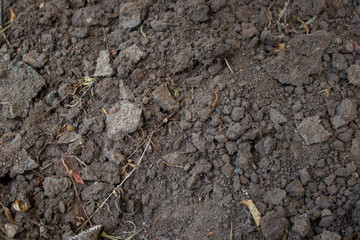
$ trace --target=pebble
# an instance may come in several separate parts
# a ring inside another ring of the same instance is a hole
[[[139,61],[147,56],[147,53],[142,51],[138,46],[134,44],[134,45],[131,46],[122,51],[119,56],[120,58],[125,59],[135,64],[139,62],[141,62]]]
[[[124,4],[123,4],[120,9],[119,20],[119,24],[121,28],[128,29],[130,30],[135,28],[139,26],[141,23],[146,14],[146,6],[143,4],[139,2],[129,2]]]
[[[203,136],[202,137],[200,133],[193,133],[192,136],[192,142],[195,147],[201,152],[205,152],[207,151],[207,147],[208,145],[206,141]]]
[[[15,224],[10,223],[6,223],[4,226],[5,229],[8,236],[8,237],[13,238],[19,233],[23,231],[23,228]]]
[[[23,55],[23,61],[31,66],[36,68],[40,68],[44,67],[45,63],[47,62],[47,58],[45,54],[43,53],[39,54],[39,53],[35,51],[32,51],[28,53]]]
[[[345,70],[349,67],[348,66],[347,62],[343,54],[337,53],[339,52],[334,52],[332,56],[332,66],[338,70],[339,71]]]
[[[44,180],[43,185],[44,191],[44,195],[50,197],[48,198],[52,198],[56,197],[59,193],[63,193],[67,191],[67,189],[71,186],[71,182],[69,178],[67,177],[46,177]]]
[[[238,124],[240,123],[236,123],[229,127],[225,134],[230,140],[236,140],[246,132],[249,128],[249,126]]]
[[[245,113],[245,109],[242,107],[234,107],[232,110],[230,117],[234,122],[238,122],[244,117]]]
[[[99,52],[99,56],[97,60],[97,64],[96,69],[94,75],[94,77],[109,77],[113,76],[115,72],[110,63],[110,53],[106,50],[104,50]]]
[[[359,64],[355,64],[353,65],[352,65],[346,70],[349,83],[354,84],[352,85],[360,86],[360,66]]]
[[[20,174],[23,174],[24,172],[32,170],[38,167],[38,164],[28,152],[24,149],[21,150],[21,151],[16,154],[18,155],[14,163],[15,163],[12,167],[10,173],[10,177],[14,177]]]
[[[300,180],[296,179],[290,183],[286,188],[286,190],[289,194],[291,196],[301,198],[304,196],[305,192],[305,190]]]
[[[299,173],[300,179],[302,183],[302,184],[306,185],[310,180],[311,182],[311,178],[309,173],[307,169],[303,169],[299,170]]]
[[[321,124],[321,121],[319,116],[314,116],[312,117],[308,117],[303,120],[298,126],[297,128],[300,135],[303,139],[306,145],[310,145],[316,143],[320,143],[328,140],[329,138],[332,134],[326,130],[325,129]]]
[[[354,138],[352,141],[351,149],[351,153],[352,157],[356,158],[360,158],[360,139],[358,138]]]
[[[101,193],[103,193],[109,189],[109,185],[105,183],[103,183],[96,181],[91,185],[86,187],[81,193],[81,197],[83,201],[95,201],[101,198]]]
[[[164,21],[157,20],[154,20],[150,21],[150,26],[157,32],[162,32],[167,30],[168,28],[168,23]]]
[[[253,160],[253,155],[251,152],[251,145],[248,143],[243,143],[239,145],[238,149],[238,153],[237,157],[235,161],[235,166],[244,170],[253,170],[252,166]]]
[[[155,101],[164,111],[173,111],[178,109],[180,107],[179,106],[168,89],[166,83],[164,83],[162,84],[154,90],[152,94]]]
[[[303,214],[295,216],[293,220],[293,224],[292,228],[296,233],[302,237],[304,237],[308,236],[311,232],[312,231],[310,219],[309,215],[306,213]]]
[[[235,169],[230,163],[226,163],[221,169],[221,170],[225,177],[229,179],[233,176]]]
[[[341,236],[337,233],[336,232],[332,232],[325,230],[320,236],[320,240],[341,240]]]
[[[233,141],[228,141],[225,143],[225,147],[229,155],[232,155],[237,152],[237,144]]]
[[[287,120],[282,113],[279,113],[281,112],[275,109],[271,108],[270,111],[270,120],[275,124],[281,124],[279,125],[283,124],[287,122]]]
[[[335,129],[337,129],[344,126],[353,121],[357,118],[357,103],[353,100],[349,99],[345,99],[337,106],[336,111],[336,116],[332,118],[331,119],[332,124]]]
[[[128,134],[136,131],[141,123],[141,117],[142,109],[136,105],[126,100],[118,102],[109,110],[109,114],[106,119],[107,133],[108,137],[113,140],[117,140]]]
[[[286,218],[282,217],[275,211],[271,211],[264,214],[266,215],[262,217],[260,226],[263,234],[266,239],[269,240],[275,240],[282,239],[286,234],[286,232],[289,226],[290,226],[289,222]]]
[[[200,177],[199,175],[192,175],[186,182],[186,188],[191,189],[189,190],[198,188],[201,184]]]

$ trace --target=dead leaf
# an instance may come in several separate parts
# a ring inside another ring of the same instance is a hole
[[[15,224],[16,224],[16,223],[12,218],[10,214],[9,208],[5,207],[2,203],[0,203],[2,207],[4,210],[5,214],[7,217],[10,223]]]
[[[80,170],[77,171],[72,173],[72,177],[73,176],[75,181],[81,184],[85,185],[84,181],[83,180],[80,175]]]
[[[16,211],[23,212],[27,211],[31,206],[29,203],[25,203],[19,200],[16,200],[12,205],[12,206]]]
[[[252,215],[254,219],[257,226],[258,227],[260,226],[261,216],[260,212],[259,211],[256,207],[253,201],[254,200],[245,200],[239,203],[246,205],[249,208],[250,212]]]
[[[302,20],[298,17],[296,18],[298,22],[299,21],[302,25],[306,31],[306,34],[309,34],[310,30],[307,24]]]
[[[10,7],[11,17],[10,21],[13,22],[17,19],[17,17],[15,13],[14,12],[12,7]]]
[[[276,49],[275,47],[275,52],[279,52],[285,50],[285,45],[286,47],[285,43],[278,43],[278,47]]]

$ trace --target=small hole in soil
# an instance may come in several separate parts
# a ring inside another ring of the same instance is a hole
[[[7,173],[4,177],[0,178],[0,183],[4,185],[8,185],[10,183],[11,179]]]

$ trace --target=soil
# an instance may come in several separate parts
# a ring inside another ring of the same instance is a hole
[[[170,1],[62,0],[37,1],[11,0],[4,2],[5,23],[11,19],[10,6],[17,16],[0,40],[0,90],[1,94],[0,139],[0,221],[2,239],[67,239],[98,239],[101,232],[124,238],[134,235],[134,239],[348,239],[360,231],[360,130],[359,112],[360,90],[360,1],[339,0],[303,1],[263,0],[247,1],[224,0]],[[258,227],[243,200],[252,200],[262,216]],[[83,236],[89,227],[80,200],[92,222],[94,237]],[[105,201],[103,207],[97,211],[99,204]]]

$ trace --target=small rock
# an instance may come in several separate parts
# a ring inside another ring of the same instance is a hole
[[[32,98],[36,96],[41,89],[45,85],[45,81],[34,69],[20,61],[14,60],[8,66],[3,66],[0,72],[1,83],[0,87],[0,91],[1,101],[7,104],[1,104],[2,110],[2,116],[12,119],[18,117],[25,117],[27,116]]]
[[[210,10],[208,6],[204,4],[200,4],[195,7],[190,9],[190,20],[195,23],[204,22],[208,20],[208,14],[209,10]]]
[[[23,61],[33,67],[38,68],[42,68],[45,64],[47,62],[47,58],[45,54],[43,53],[39,54],[39,53],[35,51],[32,51],[28,53],[23,55]]]
[[[232,110],[230,117],[234,122],[238,122],[244,117],[245,113],[245,109],[242,107],[234,107]]]
[[[358,138],[354,138],[352,141],[351,151],[351,155],[355,158],[360,158],[360,139]]]
[[[67,191],[67,189],[71,186],[71,182],[69,178],[67,177],[46,177],[44,180],[43,185],[44,191],[44,195],[49,197],[50,198],[56,197],[59,193],[63,193]]]
[[[141,116],[142,110],[137,105],[133,104],[126,100],[117,103],[109,110],[109,114],[106,120],[107,130],[107,134],[110,139],[116,140],[120,139],[127,134],[132,133],[136,131],[140,125],[141,121]]]
[[[114,69],[111,67],[110,62],[110,55],[108,51],[106,50],[104,50],[99,52],[99,56],[97,60],[97,64],[94,76],[97,77],[110,77],[114,75]]]
[[[70,131],[72,132],[64,132],[59,138],[57,143],[60,144],[67,144],[72,143],[78,141],[82,139],[82,137],[81,135],[76,133],[75,131]]]
[[[205,139],[198,133],[193,133],[192,136],[192,142],[197,149],[201,152],[206,152],[207,148],[207,143]]]
[[[341,240],[341,236],[338,233],[332,232],[325,230],[320,236],[320,240]]]
[[[122,51],[119,56],[127,62],[129,61],[135,64],[139,62],[141,62],[139,61],[147,56],[147,53],[142,51],[138,46],[134,44],[134,45],[131,46]]]
[[[242,28],[242,35],[245,39],[249,39],[254,37],[255,36],[259,36],[259,32],[255,26],[251,23],[242,22],[241,26]]]
[[[238,123],[236,123],[228,128],[225,135],[231,140],[236,140],[246,132],[249,128],[249,126],[242,125]]]
[[[168,23],[164,21],[154,20],[153,19],[150,23],[151,27],[157,32],[161,32],[166,31],[168,27]]]
[[[198,188],[201,184],[200,177],[199,175],[192,175],[186,182],[186,187],[189,189],[194,189]]]
[[[283,200],[286,196],[286,191],[282,189],[278,188],[275,188],[270,191],[266,192],[264,197],[264,201],[275,205],[282,205]]]
[[[69,3],[71,8],[80,8],[85,6],[86,2],[86,0],[70,0]]]
[[[207,173],[211,170],[212,166],[206,159],[201,159],[201,160],[197,162],[195,166],[191,171],[190,173],[193,175],[198,175],[202,173]]]
[[[283,113],[279,113],[281,112],[275,109],[271,108],[270,111],[270,120],[275,124],[283,124],[287,122],[287,119],[281,114]]]
[[[126,29],[133,29],[139,26],[141,23],[146,14],[146,6],[143,4],[139,2],[129,2],[124,4],[123,4],[120,9],[119,20],[120,27]]]
[[[290,183],[286,188],[286,190],[290,195],[290,196],[302,198],[304,196],[305,192],[305,190],[300,180],[296,179]]]
[[[225,177],[229,179],[230,178],[233,176],[235,169],[230,163],[226,163],[221,169],[221,170]]]
[[[15,177],[16,175],[23,174],[24,172],[32,170],[38,167],[38,164],[25,149],[22,149],[18,154],[18,156],[15,161],[15,163],[11,169],[10,173],[10,177]]]
[[[253,155],[251,152],[251,145],[248,143],[243,143],[239,145],[238,151],[238,155],[235,161],[235,166],[240,168],[244,170],[253,170],[252,166],[253,160]]]
[[[345,70],[349,67],[348,66],[347,62],[343,54],[337,53],[339,52],[334,52],[332,56],[332,66],[338,70],[339,71]]]
[[[348,99],[344,99],[338,106],[336,109],[336,116],[331,119],[332,124],[335,129],[337,129],[348,124],[349,123],[353,121],[357,118],[357,103],[353,100]]]
[[[360,65],[358,64],[353,64],[355,65],[351,65],[346,71],[348,75],[348,79],[349,83],[353,84],[357,86],[360,86]]]
[[[15,224],[10,223],[6,223],[4,227],[8,236],[11,238],[13,238],[19,233],[23,231],[23,228]]]
[[[237,150],[237,144],[233,141],[228,141],[225,143],[225,147],[229,155],[233,155]]]
[[[260,226],[263,234],[266,239],[269,240],[275,240],[282,239],[286,234],[286,230],[287,230],[289,226],[289,222],[286,218],[282,217],[275,211],[271,211],[264,214],[266,215],[262,217]]]
[[[163,108],[163,110],[168,111],[170,111],[177,110],[179,107],[177,103],[173,97],[168,89],[166,84],[164,83],[157,87],[153,93],[154,100],[159,104],[159,106]]]
[[[331,135],[331,133],[326,130],[325,129],[320,123],[321,121],[319,116],[314,116],[312,117],[308,117],[301,122],[297,128],[299,133],[303,139],[307,146],[315,143],[320,143],[328,140]]]
[[[73,37],[74,36],[77,39],[83,39],[88,36],[88,27],[80,27],[78,28],[71,33]]]
[[[302,237],[304,237],[308,236],[311,232],[312,230],[311,225],[310,218],[307,213],[303,213],[305,214],[298,215],[294,217],[294,223],[292,229],[298,234]]]

